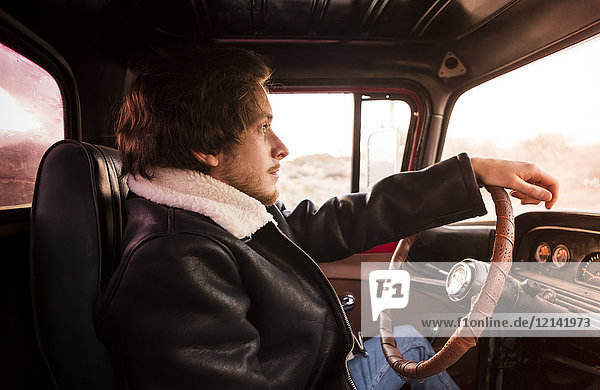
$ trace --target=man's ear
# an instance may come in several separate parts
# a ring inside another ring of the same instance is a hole
[[[192,150],[191,152],[198,161],[202,162],[211,167],[215,167],[219,165],[219,160],[218,155],[211,154],[207,154],[199,152]]]

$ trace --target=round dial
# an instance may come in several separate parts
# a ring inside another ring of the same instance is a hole
[[[577,280],[588,284],[600,287],[600,252],[596,252],[587,256],[582,262],[578,271]]]
[[[551,249],[550,247],[547,243],[543,242],[537,246],[535,253],[535,259],[537,262],[544,263],[550,260],[551,254]]]
[[[446,283],[446,290],[451,300],[458,300],[462,299],[468,290],[472,279],[471,270],[469,266],[463,262],[458,262],[460,263],[455,264],[447,276]]]
[[[566,245],[560,244],[555,249],[552,256],[552,261],[555,266],[559,268],[562,268],[570,259],[570,253],[568,248]]]

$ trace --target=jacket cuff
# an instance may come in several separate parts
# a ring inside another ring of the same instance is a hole
[[[484,186],[477,181],[470,159],[466,153],[460,153],[456,158],[458,159],[463,181],[468,193],[475,212],[477,217],[487,214],[487,211],[481,195],[480,188]]]

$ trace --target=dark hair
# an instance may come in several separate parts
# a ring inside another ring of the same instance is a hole
[[[258,111],[256,96],[269,78],[271,71],[262,57],[248,50],[229,48],[190,48],[165,51],[146,60],[137,69],[130,88],[123,99],[116,125],[116,137],[123,163],[122,174],[133,173],[151,180],[155,166],[182,169],[193,169],[207,173],[209,168],[193,156],[192,150],[208,154],[217,154],[222,151],[228,152],[234,144],[239,143],[244,130],[254,121]]]

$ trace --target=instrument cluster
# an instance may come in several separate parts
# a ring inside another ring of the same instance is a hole
[[[561,268],[569,262],[571,258],[571,255],[568,246],[561,244],[557,245],[554,249],[546,242],[540,242],[536,248],[534,257],[537,262],[541,263],[545,263],[551,260],[552,262],[557,268]]]
[[[557,244],[554,248],[549,244],[545,242],[540,242],[535,249],[534,254],[535,261],[539,263],[546,263],[551,261],[554,267],[558,268],[562,268],[572,260],[570,251],[568,246],[564,244]],[[588,254],[581,260],[577,270],[575,280],[582,283],[600,287],[600,251],[596,251]]]
[[[521,262],[530,262],[545,263],[549,266],[541,268],[545,275],[562,281],[600,288],[600,233],[582,229],[555,227],[539,227],[531,230],[524,236],[515,256],[515,260]]]

